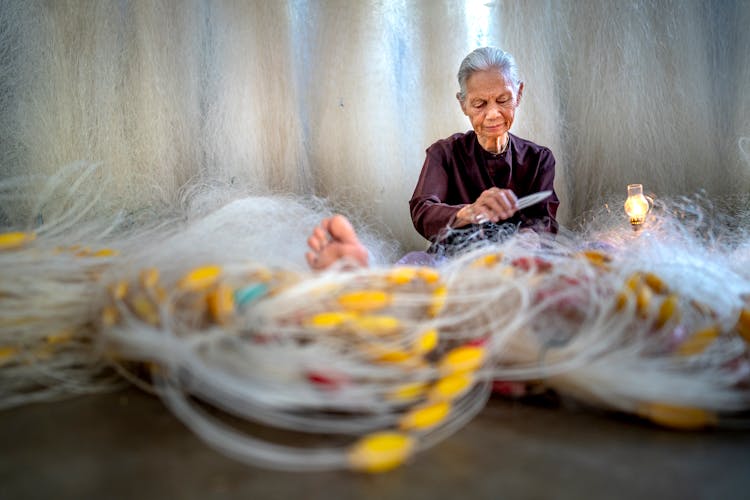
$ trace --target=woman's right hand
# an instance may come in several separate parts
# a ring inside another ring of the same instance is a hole
[[[481,194],[474,203],[465,206],[457,212],[454,226],[459,227],[471,224],[479,224],[487,222],[497,223],[510,218],[517,210],[516,204],[517,198],[515,194],[512,190],[493,187],[481,193]]]

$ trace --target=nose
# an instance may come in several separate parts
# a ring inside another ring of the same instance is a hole
[[[496,104],[494,104],[489,107],[487,114],[487,118],[497,118],[501,116],[500,110],[500,106]]]

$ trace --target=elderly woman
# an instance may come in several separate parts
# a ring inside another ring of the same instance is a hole
[[[510,130],[524,90],[515,61],[511,55],[497,48],[485,47],[474,50],[461,63],[458,74],[459,90],[456,96],[463,112],[469,119],[473,130],[463,134],[459,133],[438,141],[427,149],[425,162],[410,203],[412,222],[420,235],[433,242],[430,253],[442,253],[452,237],[444,238],[447,229],[465,228],[489,222],[545,231],[557,231],[555,217],[559,201],[553,189],[555,158],[549,149],[511,134]],[[311,251],[306,256],[312,269],[321,269],[342,258],[347,258],[359,265],[367,265],[367,253],[347,220],[339,215],[322,222],[307,241]],[[553,192],[545,201],[519,211],[516,204],[519,197],[547,190]],[[411,264],[430,264],[435,260],[421,252],[413,252],[399,262]]]
[[[510,130],[524,90],[515,61],[511,55],[497,48],[485,47],[474,50],[461,63],[458,73],[459,91],[456,96],[463,112],[470,120],[473,130],[463,134],[456,134],[438,141],[427,149],[425,162],[410,203],[411,215],[415,228],[425,238],[434,242],[438,241],[446,228],[460,228],[483,222],[506,223],[538,230],[556,231],[555,217],[559,201],[553,189],[555,158],[549,149],[511,134]],[[550,189],[552,193],[544,202],[519,211],[516,206],[518,197]]]

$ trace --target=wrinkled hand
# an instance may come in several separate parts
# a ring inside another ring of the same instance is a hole
[[[515,194],[512,190],[494,187],[484,191],[475,202],[462,208],[456,215],[456,226],[461,226],[469,224],[481,224],[487,222],[497,223],[503,220],[509,219],[517,210],[516,204],[517,198]]]

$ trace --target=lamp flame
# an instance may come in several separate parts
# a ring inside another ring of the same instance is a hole
[[[629,184],[627,187],[628,193],[628,197],[624,205],[625,212],[626,212],[630,219],[631,227],[635,230],[639,230],[645,221],[647,215],[651,208],[651,206],[648,200],[643,194],[643,189],[642,184]]]

